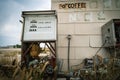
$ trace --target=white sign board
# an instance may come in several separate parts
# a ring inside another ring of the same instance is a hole
[[[26,41],[47,41],[50,40],[48,41],[52,40],[50,41],[56,40],[56,16],[54,15],[42,15],[36,14],[38,15],[34,14],[35,15],[31,14],[33,15],[25,15],[24,19],[25,21],[24,27],[24,31],[23,40]]]

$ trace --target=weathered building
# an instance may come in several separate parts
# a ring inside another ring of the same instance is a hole
[[[102,46],[101,31],[101,26],[110,20],[116,18],[120,18],[120,0],[51,0],[52,6],[52,10],[56,10],[57,11],[58,21],[58,58],[63,60],[63,66],[62,70],[67,70],[68,46],[68,39],[66,38],[69,34],[70,35],[72,36],[70,42],[71,40],[70,49],[70,66],[78,64],[83,60],[81,59],[92,57],[96,54],[97,50]],[[99,51],[98,54],[104,56],[102,57],[109,56],[109,55],[110,54],[103,49]]]

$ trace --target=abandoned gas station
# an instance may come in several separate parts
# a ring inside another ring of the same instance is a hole
[[[12,76],[12,80],[17,80],[17,76],[21,76],[21,80],[120,80],[120,0],[51,0],[51,10],[35,11],[22,11],[23,25],[21,41],[22,45],[21,52],[21,61],[18,63],[14,65],[16,65]],[[15,61],[14,59],[14,63],[16,63]]]
[[[23,11],[22,13],[23,21],[22,46],[22,61],[24,66],[27,66],[27,68],[38,63],[42,63],[43,64],[38,66],[40,66],[42,71],[42,75],[44,73],[43,79],[44,79],[49,76],[48,80],[64,79],[65,78],[68,80],[79,80],[83,79],[92,80],[102,79],[107,80],[117,80],[119,77],[119,69],[118,67],[120,62],[119,58],[119,52],[120,32],[119,34],[120,26],[120,0],[51,0],[51,10],[45,11]],[[38,55],[43,53],[48,55],[46,56],[48,57],[39,56],[38,58]],[[110,68],[111,68],[114,75],[110,75],[111,71]],[[44,49],[39,45],[44,44]],[[103,74],[107,76],[104,77]]]

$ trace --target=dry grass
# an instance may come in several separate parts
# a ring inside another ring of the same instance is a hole
[[[21,52],[20,48],[19,50],[11,49],[2,49],[4,50],[0,49],[0,65],[12,65],[12,61],[17,58],[17,55],[21,53]],[[12,78],[8,78],[5,74],[3,75],[2,76],[0,72],[0,80],[12,80]],[[18,80],[19,80],[19,79],[18,78]]]
[[[10,78],[4,77],[0,77],[0,80],[13,80]]]
[[[1,48],[0,53],[0,64],[3,65],[11,65],[13,60],[17,58],[18,57],[16,56],[21,54],[21,52],[22,51],[18,50],[13,49],[15,50],[11,49],[4,49],[2,50]]]

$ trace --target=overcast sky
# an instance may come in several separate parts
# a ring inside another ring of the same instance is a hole
[[[17,44],[22,44],[20,42],[21,37],[22,25],[19,21],[20,20],[22,20],[21,13],[22,11],[37,10],[50,10],[51,8],[51,0],[0,0],[0,46],[12,45]]]

